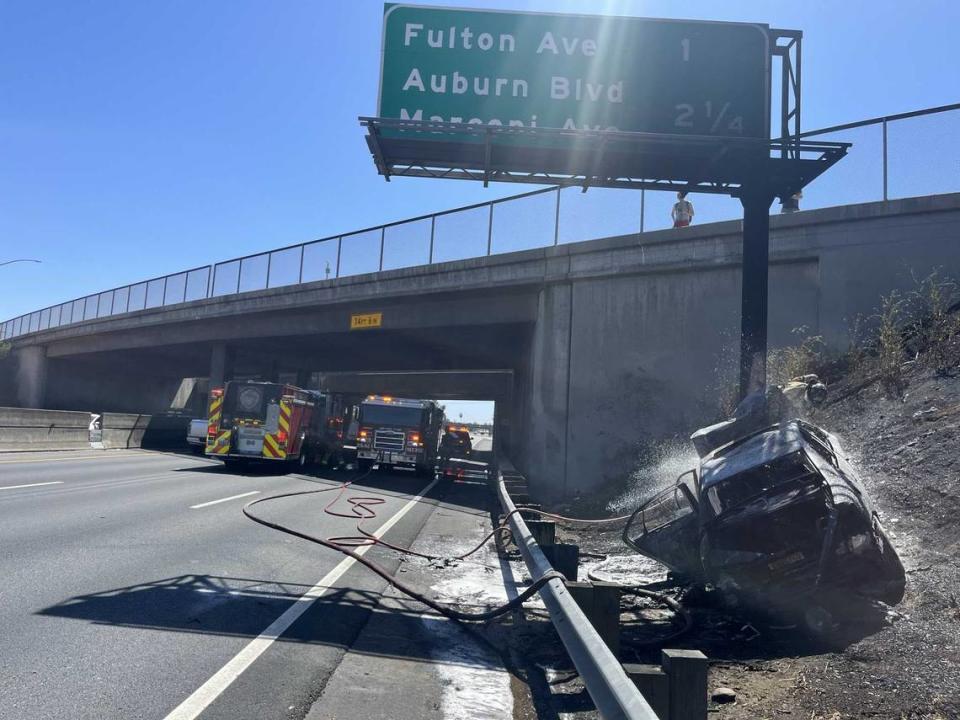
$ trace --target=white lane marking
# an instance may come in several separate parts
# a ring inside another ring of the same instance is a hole
[[[198,509],[214,505],[232,500],[250,496],[253,495],[258,494],[262,491],[252,491],[244,493],[220,499],[190,506],[190,509]]]
[[[63,481],[52,481],[50,482],[45,482],[37,483],[25,484],[10,486],[0,486],[0,490],[4,490],[24,488],[52,485],[59,484],[63,484]]]
[[[280,616],[207,681],[168,715],[163,720],[194,720],[218,697],[304,613],[344,575],[356,561],[353,557],[346,557],[314,586],[299,598]],[[439,482],[435,479],[372,534],[379,539],[385,534]],[[373,545],[367,545],[351,549],[358,555],[364,555]]]
[[[0,464],[19,464],[45,462],[60,462],[76,460],[101,459],[124,458],[137,457],[146,458],[152,456],[146,453],[138,453],[112,454],[108,452],[101,455],[94,455],[70,457],[45,458],[31,459],[22,459],[0,460]]]

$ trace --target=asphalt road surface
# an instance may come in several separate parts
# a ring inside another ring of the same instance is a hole
[[[240,512],[247,501],[277,493],[336,486],[352,474],[323,476],[228,473],[219,462],[190,456],[139,451],[92,452],[0,455],[0,718],[27,720],[43,718],[302,718],[368,617],[385,583],[339,554],[253,523]],[[399,471],[368,476],[351,487],[351,494],[374,492],[388,500],[364,527],[373,530],[392,521],[386,538],[397,544],[410,545],[432,509],[435,488],[427,481]],[[257,505],[258,512],[271,519],[324,536],[354,534],[356,521],[324,514],[322,509],[337,491]],[[394,568],[384,555],[374,549],[369,555]],[[424,501],[409,502],[426,489]]]

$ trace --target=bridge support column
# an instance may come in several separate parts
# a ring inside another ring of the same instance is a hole
[[[211,356],[209,383],[210,388],[222,387],[227,380],[231,377],[233,372],[232,363],[232,354],[226,344],[227,343],[219,342],[213,345]]]
[[[538,497],[560,497],[565,495],[568,487],[568,410],[570,394],[571,336],[573,300],[572,284],[547,285],[540,293],[537,322],[530,355],[530,370],[527,379],[524,425],[526,438],[523,462],[523,469]]]
[[[46,348],[42,346],[27,346],[16,351],[17,365],[17,401],[20,407],[29,408],[43,408],[46,398],[47,365]]]

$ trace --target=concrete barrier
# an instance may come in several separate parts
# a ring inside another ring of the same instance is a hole
[[[89,412],[62,411],[0,407],[0,450],[56,450],[89,449],[89,426],[92,417]]]
[[[105,449],[124,448],[137,448],[141,447],[144,435],[151,419],[150,415],[105,412],[102,418],[102,444]]]

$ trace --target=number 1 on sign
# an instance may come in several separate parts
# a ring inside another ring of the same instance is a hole
[[[688,62],[690,59],[690,42],[689,38],[683,38],[680,42],[682,49],[683,62]]]

